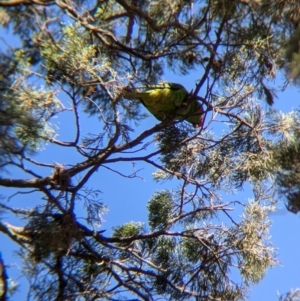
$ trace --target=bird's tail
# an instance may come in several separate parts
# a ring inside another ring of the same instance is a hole
[[[146,92],[130,91],[124,90],[123,93],[123,97],[129,99],[141,99],[147,94]]]

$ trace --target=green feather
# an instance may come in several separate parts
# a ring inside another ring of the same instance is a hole
[[[192,99],[188,101],[189,103],[189,105],[187,107],[177,111],[178,115],[179,116],[175,119],[181,120],[184,119],[190,123],[195,126],[202,126],[202,122],[204,117],[204,113],[202,107],[198,101],[196,100],[198,99]]]
[[[180,120],[185,119],[194,125],[199,125],[200,121],[202,118],[202,113],[199,113],[200,105],[196,99],[193,101],[188,101],[189,103],[186,107],[186,102],[189,95],[187,91],[182,85],[175,83],[163,83],[153,87],[149,88],[142,92],[134,91],[124,91],[124,97],[131,99],[136,99],[140,100],[145,107],[160,121],[164,120],[169,115],[173,115],[175,119]]]

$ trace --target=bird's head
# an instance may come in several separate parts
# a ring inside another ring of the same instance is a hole
[[[194,128],[202,127],[204,122],[204,111],[200,103],[196,102],[195,101],[194,109],[191,111],[193,112],[186,120],[194,126]]]

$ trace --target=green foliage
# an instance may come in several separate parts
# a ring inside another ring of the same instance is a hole
[[[2,8],[0,8],[0,18],[1,22],[0,20],[2,26],[5,26],[9,24],[10,18],[8,13]]]
[[[299,167],[300,161],[300,145],[299,143],[298,132],[295,140],[291,142],[287,145],[280,143],[274,150],[273,159],[273,163],[277,169],[276,178],[277,183],[278,187],[280,193],[286,200],[287,209],[294,213],[300,212],[300,203],[299,199],[300,193],[300,185],[299,187],[300,179]]]
[[[244,213],[243,220],[239,227],[239,240],[236,245],[238,250],[241,251],[242,260],[238,263],[243,265],[241,272],[247,281],[251,281],[255,283],[259,282],[267,271],[268,267],[275,264],[269,256],[270,252],[274,252],[273,248],[267,245],[265,240],[268,238],[268,231],[269,223],[267,215],[269,210],[254,202],[252,202],[246,206]],[[257,246],[266,244],[265,248],[257,248]]]
[[[185,139],[187,139],[188,135],[186,131],[179,128],[175,125],[173,125],[163,129],[162,131],[157,134],[156,139],[158,141],[161,152],[161,160],[164,165],[169,169],[173,171],[179,171],[184,165],[181,163],[186,163],[186,159],[190,157],[184,153],[188,152],[186,145]]]
[[[29,223],[24,228],[23,232],[32,248],[31,253],[32,258],[37,262],[47,259],[50,255],[55,256],[68,253],[73,242],[82,238],[79,230],[76,227],[71,216],[67,214],[64,215],[58,214],[48,216],[44,213],[42,214],[36,211],[30,214]]]
[[[288,63],[287,65],[287,69],[289,74],[289,77],[292,79],[298,80],[300,75],[300,67],[299,47],[300,35],[300,31],[298,28],[292,35],[288,41],[286,45],[285,50],[286,59]]]
[[[10,56],[2,55],[0,83],[0,148],[1,158],[0,163],[5,164],[8,156],[20,154],[26,150],[30,151],[34,151],[38,149],[42,142],[49,140],[55,136],[55,132],[48,120],[61,109],[60,101],[56,98],[55,91],[43,88],[39,89],[31,84],[27,82],[31,74],[30,67],[26,54],[21,50],[17,50]]]
[[[131,222],[121,226],[115,227],[113,237],[120,238],[124,238],[137,236],[140,232],[142,229],[142,225],[139,223]]]
[[[147,207],[149,212],[149,218],[148,216],[149,224],[152,230],[159,230],[164,229],[167,227],[170,217],[171,219],[172,213],[172,198],[170,192],[164,191],[166,192],[158,192],[153,196],[149,202]]]

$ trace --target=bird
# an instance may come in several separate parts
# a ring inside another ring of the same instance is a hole
[[[136,99],[140,101],[152,115],[160,121],[163,121],[170,117],[176,120],[185,120],[193,125],[195,128],[203,126],[204,112],[201,105],[197,99],[189,94],[185,87],[177,83],[168,83],[166,82],[150,87],[143,91],[131,90],[124,89],[123,93],[123,97],[129,99]]]

